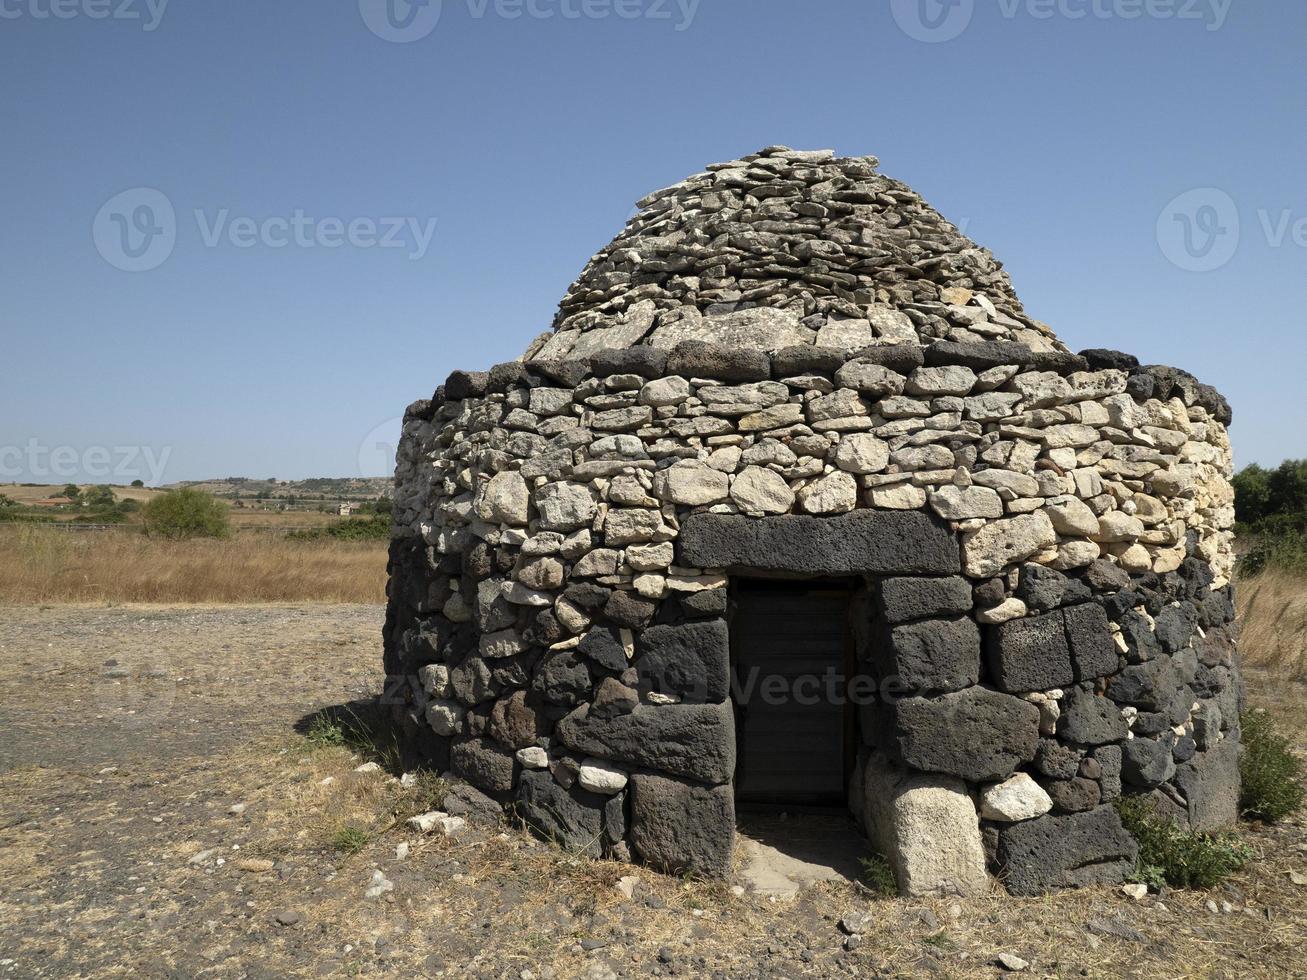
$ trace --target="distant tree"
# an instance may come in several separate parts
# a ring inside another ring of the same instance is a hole
[[[198,537],[226,538],[231,534],[227,508],[212,496],[191,487],[167,492],[149,501],[142,509],[146,534],[176,540]]]
[[[70,483],[65,485],[62,492],[58,495],[75,502],[79,500],[81,492],[79,487],[75,484]]]
[[[1270,515],[1290,514],[1297,515],[1307,511],[1307,460],[1287,460],[1269,474],[1267,481],[1269,494],[1268,506]]]
[[[115,503],[115,496],[111,487],[104,485],[97,485],[86,490],[81,496],[81,501],[83,505],[93,509],[101,509],[113,507]]]
[[[1237,520],[1248,527],[1255,527],[1273,519],[1293,521],[1307,514],[1307,460],[1286,460],[1272,471],[1253,464],[1240,471],[1233,479]]]
[[[131,487],[136,488],[144,488],[144,481],[140,479],[136,479],[131,482]]]
[[[1235,503],[1237,519],[1240,523],[1251,525],[1255,524],[1267,516],[1270,496],[1269,485],[1269,472],[1257,464],[1251,464],[1235,475],[1232,481],[1235,493]]]

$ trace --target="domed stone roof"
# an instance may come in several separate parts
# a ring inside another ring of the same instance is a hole
[[[643,345],[667,349],[686,339],[773,351],[804,344],[850,350],[881,344],[1017,341],[1037,352],[1066,351],[1047,326],[1027,316],[1001,264],[904,184],[878,173],[876,157],[836,157],[832,150],[804,151],[772,146],[741,159],[713,165],[638,202],[639,212],[613,241],[593,257],[561,303],[552,330],[535,340],[525,357],[545,360],[586,357],[601,350]]]

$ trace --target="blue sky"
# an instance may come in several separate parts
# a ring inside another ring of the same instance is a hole
[[[414,9],[397,0],[391,29],[380,0],[0,0],[0,214],[0,322],[5,369],[0,395],[0,479],[107,479],[380,474],[403,407],[458,369],[512,359],[550,322],[558,300],[590,255],[620,230],[637,198],[703,167],[775,143],[880,156],[884,171],[911,184],[1005,262],[1029,311],[1052,325],[1071,347],[1112,346],[1191,370],[1232,398],[1239,463],[1307,456],[1307,413],[1296,407],[1307,343],[1300,320],[1307,251],[1307,87],[1302,70],[1307,4],[1230,0],[892,0],[529,0],[450,0]],[[160,258],[125,254],[112,214],[140,217],[116,196],[139,187],[160,193],[175,212],[175,236],[156,235],[167,255],[148,272],[117,268]]]

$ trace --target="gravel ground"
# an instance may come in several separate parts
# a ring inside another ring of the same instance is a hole
[[[1002,953],[1021,958],[1030,976],[1247,977],[1306,976],[1307,833],[1302,825],[1244,829],[1261,860],[1212,893],[1173,893],[1136,902],[1110,888],[1034,900],[916,901],[874,898],[846,883],[821,884],[779,903],[723,884],[679,881],[620,864],[572,859],[509,828],[470,829],[451,839],[414,834],[403,820],[432,806],[442,789],[428,777],[403,786],[382,731],[371,739],[306,737],[316,711],[351,703],[366,718],[365,699],[379,687],[381,608],[309,605],[256,607],[0,607],[0,980],[10,977],[274,977],[297,976],[605,977],[1000,976]],[[1264,701],[1302,705],[1303,686],[1261,681]],[[858,938],[848,938],[840,920],[855,920]],[[354,771],[374,759],[381,768]]]

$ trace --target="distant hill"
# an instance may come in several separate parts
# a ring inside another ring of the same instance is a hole
[[[184,481],[169,486],[195,488],[222,498],[237,500],[286,500],[293,497],[297,501],[365,501],[393,495],[393,480],[389,477],[355,478],[315,478],[293,481],[239,477],[227,477],[200,481]]]

